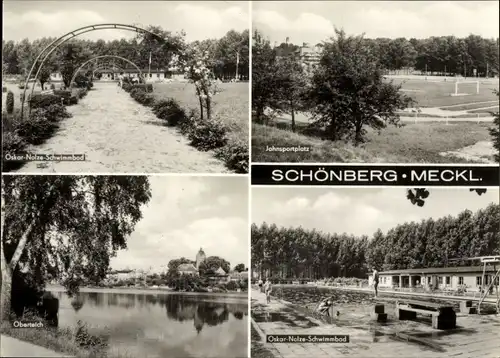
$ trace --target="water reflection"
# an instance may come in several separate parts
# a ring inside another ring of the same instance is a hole
[[[217,302],[211,301],[199,301],[206,297],[194,296],[194,297],[178,295],[132,294],[112,293],[81,293],[72,299],[71,305],[77,314],[85,304],[99,308],[109,306],[116,306],[128,309],[143,308],[149,306],[159,306],[165,308],[167,317],[180,322],[193,321],[195,329],[199,334],[205,325],[210,326],[216,326],[228,321],[230,313],[236,320],[241,320],[248,314],[246,304],[241,304]],[[64,294],[59,293],[59,299]]]

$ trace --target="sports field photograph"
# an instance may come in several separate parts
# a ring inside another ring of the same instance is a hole
[[[387,2],[366,1],[362,2],[256,2],[252,4],[253,31],[252,39],[252,162],[447,163],[497,163],[499,150],[499,28],[499,2],[471,2],[409,1]]]

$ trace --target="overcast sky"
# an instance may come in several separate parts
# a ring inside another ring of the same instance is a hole
[[[431,217],[435,219],[449,215],[456,215],[466,209],[473,211],[486,207],[491,202],[499,203],[499,190],[488,189],[487,193],[480,196],[468,189],[437,188],[429,189],[430,195],[423,207],[412,205],[410,201],[406,199],[406,188],[322,188],[310,187],[306,188],[276,187],[253,187],[252,192],[252,221],[258,225],[265,221],[270,224],[274,223],[279,226],[294,227],[302,226],[306,228],[319,230],[332,233],[351,233],[357,235],[371,235],[379,228],[384,232],[398,224],[410,221],[417,221]]]
[[[342,28],[349,34],[365,34],[367,38],[386,37],[390,38],[403,37],[425,38],[433,36],[452,35],[464,37],[472,33],[490,38],[499,36],[499,1],[388,1],[382,2],[368,1],[256,1],[252,3],[253,27],[262,30],[267,37],[273,42],[283,43],[288,36],[291,43],[302,45],[303,41],[314,45],[334,34],[334,27]]]
[[[174,32],[185,30],[188,41],[222,37],[231,29],[241,31],[249,28],[249,3],[245,2],[216,1],[212,2],[197,1],[195,2],[183,1],[92,1],[3,1],[3,40],[20,40],[24,38],[31,39],[52,36],[58,37],[77,28],[89,25],[104,23],[113,23],[151,25],[158,25],[167,30]],[[134,37],[134,33],[126,30],[100,30],[79,36],[79,38],[102,39],[109,40]]]
[[[111,266],[114,270],[128,267],[134,269],[147,269],[151,266],[156,271],[172,259],[184,257],[194,260],[200,246],[208,256],[219,256],[230,262],[232,268],[239,263],[244,263],[247,267],[249,253],[248,242],[249,238],[248,219],[248,182],[246,177],[230,177],[216,176],[194,177],[190,176],[162,177],[150,177],[152,192],[152,199],[143,209],[143,218],[136,226],[134,232],[128,240],[128,249],[119,251],[117,257],[112,259]]]

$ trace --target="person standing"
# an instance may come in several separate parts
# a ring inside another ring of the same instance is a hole
[[[264,289],[266,296],[266,302],[269,303],[270,303],[270,295],[272,291],[272,287],[269,279],[267,279],[264,285]]]
[[[259,289],[262,294],[263,291],[263,283],[262,278],[259,278],[258,285]]]
[[[375,297],[379,296],[378,295],[378,290],[379,278],[379,274],[378,272],[374,267],[373,272],[373,282],[375,294]]]

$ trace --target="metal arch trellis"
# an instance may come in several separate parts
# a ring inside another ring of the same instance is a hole
[[[147,33],[152,35],[161,41],[165,41],[162,37],[148,30],[132,25],[112,23],[107,24],[99,24],[82,27],[67,33],[53,41],[42,50],[35,59],[35,60],[28,74],[23,91],[21,107],[21,118],[23,114],[26,95],[26,91],[33,72],[42,56],[44,56],[39,65],[34,78],[34,84],[31,90],[31,96],[33,93],[36,81],[43,65],[49,56],[62,44],[78,36],[88,32],[100,30],[111,29],[127,30],[129,31]]]
[[[123,57],[116,55],[99,55],[101,56],[96,56],[84,62],[74,73],[71,79],[69,88],[70,86],[70,89],[79,71],[92,61],[97,60],[101,58],[114,58],[122,60],[132,65],[138,70],[141,77],[142,77],[142,72],[138,66],[136,64],[129,60]]]

